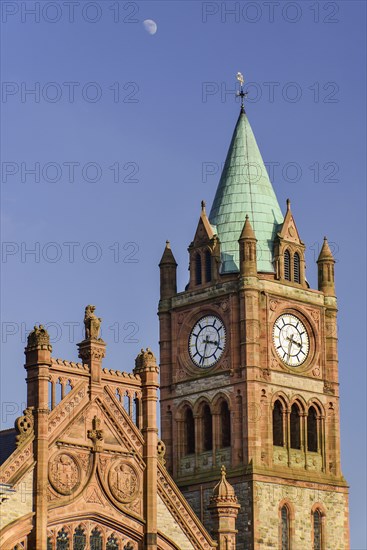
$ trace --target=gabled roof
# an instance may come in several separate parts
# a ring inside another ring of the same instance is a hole
[[[209,218],[210,223],[215,226],[221,245],[222,267],[222,273],[239,271],[239,250],[238,243],[244,224],[247,213],[257,240],[257,261],[258,271],[267,272],[273,272],[273,241],[279,227],[284,219],[249,122],[245,112],[241,111],[233,135],[223,170],[213,203]]]

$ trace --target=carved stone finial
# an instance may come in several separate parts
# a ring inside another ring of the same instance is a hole
[[[164,458],[166,452],[166,448],[165,444],[162,440],[158,440],[157,447],[157,455],[159,462],[161,462],[162,465],[165,465],[166,462]]]
[[[212,502],[232,502],[237,503],[237,498],[235,494],[235,491],[231,484],[227,481],[226,476],[226,469],[224,465],[222,465],[221,470],[221,479],[218,484],[214,487],[213,491],[213,495],[211,499]]]
[[[31,408],[28,408],[23,411],[23,416],[18,417],[15,422],[15,427],[18,433],[16,437],[16,445],[18,446],[26,440],[33,435],[34,429],[34,422],[32,410]]]
[[[287,207],[287,211],[290,211],[290,200],[288,197],[286,201]]]
[[[50,338],[48,333],[46,329],[41,324],[38,328],[35,324],[33,331],[29,333],[27,340],[27,345],[26,350],[28,351],[39,348],[43,349],[47,349],[52,352],[52,347],[50,344]]]
[[[157,362],[155,357],[152,351],[148,348],[145,350],[142,348],[135,361],[135,370],[137,373],[142,370],[152,367],[157,368]]]
[[[95,451],[101,451],[103,447],[103,443],[104,435],[103,431],[101,428],[101,420],[95,415],[92,421],[92,430],[88,430],[88,438],[92,440],[94,445]]]
[[[85,309],[84,323],[85,327],[85,340],[94,339],[99,340],[100,327],[102,319],[97,317],[94,313],[96,307],[93,305],[88,305]]]
[[[202,200],[201,203],[201,207],[202,211],[204,211],[205,213],[206,204],[204,200]]]

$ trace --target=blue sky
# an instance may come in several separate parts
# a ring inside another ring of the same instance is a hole
[[[316,287],[315,260],[325,234],[333,244],[336,260],[336,281],[339,304],[342,460],[344,474],[351,486],[351,542],[353,550],[367,549],[365,533],[365,434],[365,188],[365,93],[365,2],[119,2],[115,1],[87,2],[83,0],[73,6],[62,2],[2,2],[1,114],[2,222],[2,420],[5,427],[12,425],[25,400],[23,357],[25,335],[37,321],[49,325],[55,356],[76,360],[76,343],[82,339],[82,322],[85,304],[94,303],[103,321],[103,336],[108,345],[105,366],[129,371],[141,346],[149,346],[158,353],[158,320],[156,315],[159,286],[158,263],[168,237],[179,265],[179,289],[187,283],[187,248],[194,234],[203,198],[210,207],[239,110],[233,94],[237,70],[243,72],[248,88],[247,113],[284,213],[286,197],[290,197],[299,232],[307,247],[307,276],[312,287]],[[157,34],[149,35],[141,22],[152,18],[158,25]]]

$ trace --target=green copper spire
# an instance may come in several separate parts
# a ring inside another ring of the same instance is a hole
[[[242,106],[241,111],[235,128],[223,170],[209,217],[209,221],[216,229],[220,242],[221,247],[222,273],[239,271],[239,249],[238,240],[244,225],[246,214],[248,215],[257,240],[257,263],[258,271],[267,272],[273,272],[273,241],[279,226],[283,221],[283,216],[246,114]]]

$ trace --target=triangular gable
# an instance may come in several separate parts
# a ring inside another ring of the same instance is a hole
[[[200,246],[209,242],[212,240],[215,234],[205,212],[204,208],[201,213],[197,228],[195,234],[193,242],[193,246]]]
[[[278,236],[282,239],[295,243],[304,244],[301,240],[299,234],[292,212],[291,212],[289,200],[287,202],[287,211],[281,229],[278,233]]]
[[[94,419],[97,418],[100,425],[101,437],[100,445],[105,449],[113,451],[128,451],[138,453],[142,451],[143,438],[141,434],[132,421],[120,403],[115,397],[110,389],[106,386],[103,397],[97,397],[94,401],[81,405],[80,410],[74,411],[72,415],[69,415],[69,422],[60,424],[59,429],[54,431],[50,447],[55,441],[73,445],[92,446],[93,442],[93,427]],[[63,404],[63,399],[54,410],[58,407]]]

